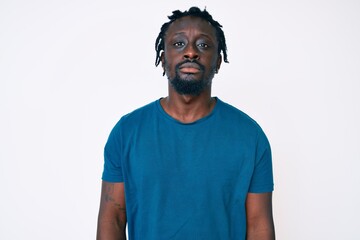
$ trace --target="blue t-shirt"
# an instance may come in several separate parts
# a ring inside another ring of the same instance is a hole
[[[246,221],[245,202],[248,192],[261,193],[273,191],[273,177],[270,145],[264,133],[258,124],[244,113],[217,98],[217,102],[212,112],[207,116],[195,122],[188,124],[182,123],[174,119],[164,111],[160,104],[160,100],[153,102],[122,117],[113,129],[105,147],[105,161],[102,179],[109,182],[124,182],[125,190],[129,240],[180,240],[195,239],[214,240],[245,239],[246,233]]]

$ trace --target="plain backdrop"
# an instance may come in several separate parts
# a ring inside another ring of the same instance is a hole
[[[0,0],[0,240],[41,239],[95,239],[103,159],[103,148],[111,129],[121,116],[156,99],[167,95],[167,81],[160,67],[155,67],[155,41],[161,26],[174,9],[185,10],[192,6],[206,8],[223,26],[228,46],[229,64],[223,63],[213,82],[213,94],[246,112],[262,126],[272,144],[275,183],[274,210],[277,240],[360,239],[359,227],[360,201],[360,96],[360,0],[329,0],[191,1],[49,0]]]

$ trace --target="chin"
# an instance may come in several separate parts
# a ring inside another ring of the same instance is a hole
[[[169,80],[172,86],[175,90],[178,93],[182,95],[188,95],[197,96],[201,94],[207,87],[209,83],[203,79],[199,79],[195,80],[188,78],[185,79],[181,78],[175,78],[171,80]]]

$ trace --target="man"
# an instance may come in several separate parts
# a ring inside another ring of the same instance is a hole
[[[272,203],[273,179],[270,147],[267,138],[256,122],[239,110],[223,102],[218,97],[211,97],[211,85],[214,74],[218,73],[222,62],[222,54],[227,63],[226,41],[221,26],[207,11],[193,7],[184,12],[174,11],[169,22],[164,24],[156,41],[156,65],[161,64],[168,79],[168,96],[149,104],[122,117],[112,131],[105,147],[105,157],[97,240],[126,239],[125,230],[127,222],[129,240],[167,240],[171,239],[188,240],[196,239],[213,240],[230,240],[234,239],[265,240],[275,239],[272,211]]]

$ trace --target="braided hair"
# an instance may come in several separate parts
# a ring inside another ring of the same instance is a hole
[[[207,21],[215,28],[218,44],[218,55],[223,51],[224,62],[228,63],[227,54],[227,50],[225,38],[223,30],[221,28],[223,27],[218,22],[214,20],[210,14],[205,9],[202,11],[197,7],[192,7],[187,11],[182,12],[178,10],[173,11],[171,16],[168,17],[170,21],[163,24],[160,32],[157,38],[155,43],[156,57],[155,66],[158,66],[161,61],[160,53],[164,50],[164,45],[165,35],[171,23],[180,18],[187,16],[192,16],[199,17]]]

